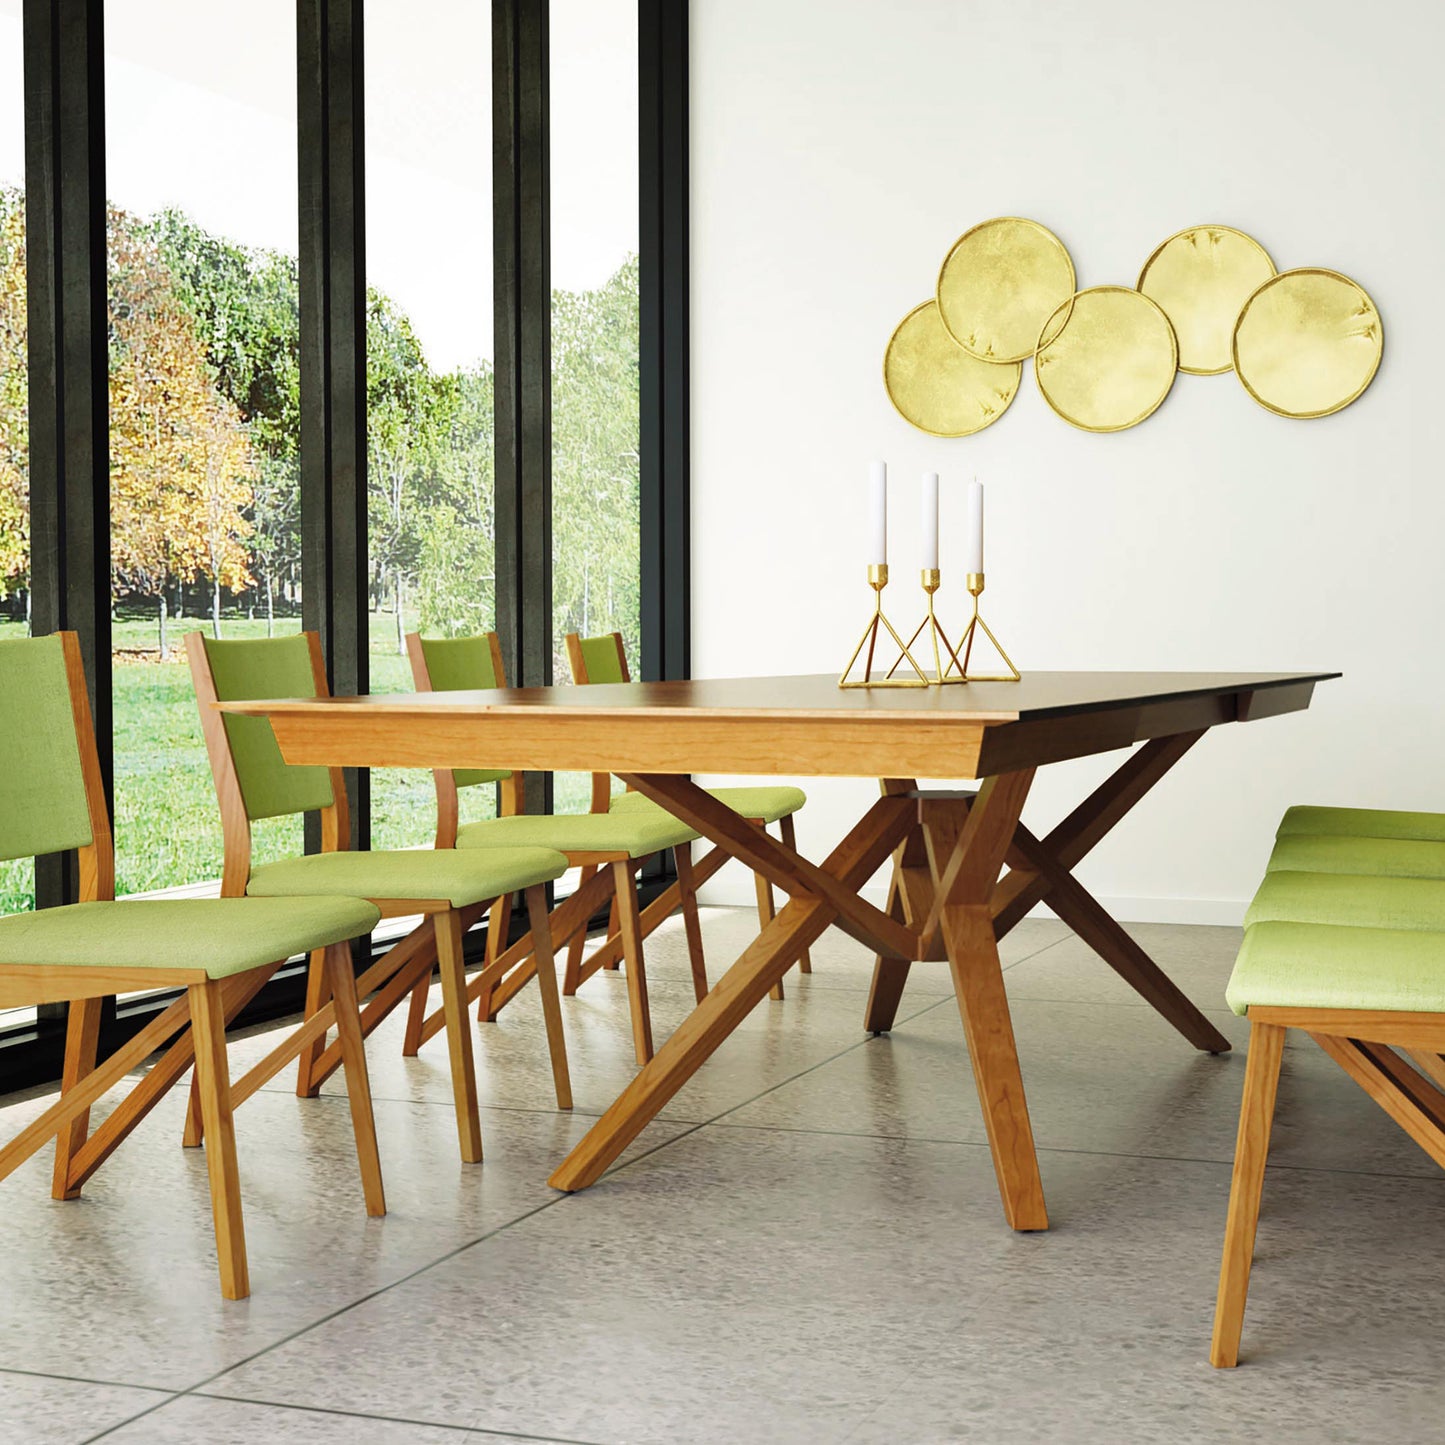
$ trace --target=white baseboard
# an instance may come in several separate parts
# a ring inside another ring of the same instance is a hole
[[[1119,922],[1168,923],[1240,927],[1248,900],[1186,898],[1100,896],[1098,900]],[[739,884],[723,876],[704,886],[699,895],[703,905],[755,908],[755,897],[751,881]],[[886,904],[886,887],[874,884],[863,890],[863,896],[880,908]],[[1030,917],[1053,917],[1053,913],[1041,904]]]

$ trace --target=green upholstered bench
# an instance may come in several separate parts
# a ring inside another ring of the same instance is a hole
[[[1442,1167],[1445,1158],[1445,959],[1445,814],[1306,806],[1291,808],[1282,821],[1264,878],[1247,912],[1245,936],[1225,995],[1233,1011],[1250,1019],[1251,1032],[1211,1353],[1212,1364],[1229,1368],[1237,1360],[1285,1031],[1301,1027]]]

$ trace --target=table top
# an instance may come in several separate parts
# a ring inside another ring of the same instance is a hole
[[[1034,672],[1015,682],[982,682],[926,688],[840,689],[833,675],[792,676],[380,695],[354,698],[252,700],[218,704],[223,711],[270,718],[284,756],[291,762],[357,766],[470,767],[627,772],[719,772],[873,776],[977,777],[995,771],[1124,747],[1146,738],[1300,710],[1309,705],[1314,685],[1339,673]]]

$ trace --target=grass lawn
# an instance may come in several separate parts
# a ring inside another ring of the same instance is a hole
[[[208,625],[188,618],[173,624],[171,661],[158,661],[154,617],[121,614],[113,623],[114,687],[115,824],[118,895],[219,878],[223,859],[219,815],[183,647],[183,633]],[[435,799],[429,771],[376,770],[372,778],[372,845],[380,849],[430,844],[435,830]],[[412,687],[408,663],[395,652],[395,620],[388,614],[373,614],[371,621],[371,687],[374,692],[404,692]],[[300,817],[259,822],[253,826],[254,857],[260,862],[302,851],[302,825]],[[0,914],[33,906],[33,864],[29,859],[0,864]],[[264,637],[265,621],[226,616],[221,627],[226,637]],[[491,788],[466,790],[463,818],[489,816],[493,808]],[[26,635],[23,624],[0,622],[0,640]],[[277,632],[299,632],[299,618],[276,619]]]

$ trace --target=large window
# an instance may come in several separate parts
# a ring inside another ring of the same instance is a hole
[[[636,0],[552,0],[550,29],[552,305],[553,581],[554,674],[560,682],[569,676],[564,641],[566,633],[621,632],[632,669],[640,672],[639,550],[638,23]],[[562,774],[554,780],[557,811],[586,811],[591,787],[585,775]]]
[[[373,6],[367,10],[367,369],[370,691],[379,693],[412,690],[403,637],[419,628],[426,636],[463,636],[495,627],[493,539],[492,202],[491,190],[490,7],[445,0]],[[436,817],[431,774],[420,771],[374,770],[371,787],[373,847],[396,847],[431,843]],[[496,805],[492,788],[473,787],[461,799],[464,819],[491,815]]]
[[[27,345],[24,164],[23,57],[19,3],[9,3],[0,10],[0,639],[28,635],[30,595]],[[34,891],[34,860],[0,861],[0,914],[32,906]]]
[[[201,629],[219,637],[257,637],[298,630],[300,606],[296,103],[296,7],[287,0],[252,0],[242,12],[176,0],[106,0],[106,44],[115,824],[118,892],[128,893],[216,879],[221,867],[221,829],[184,652],[184,634]],[[299,818],[257,825],[256,857],[302,850]]]

